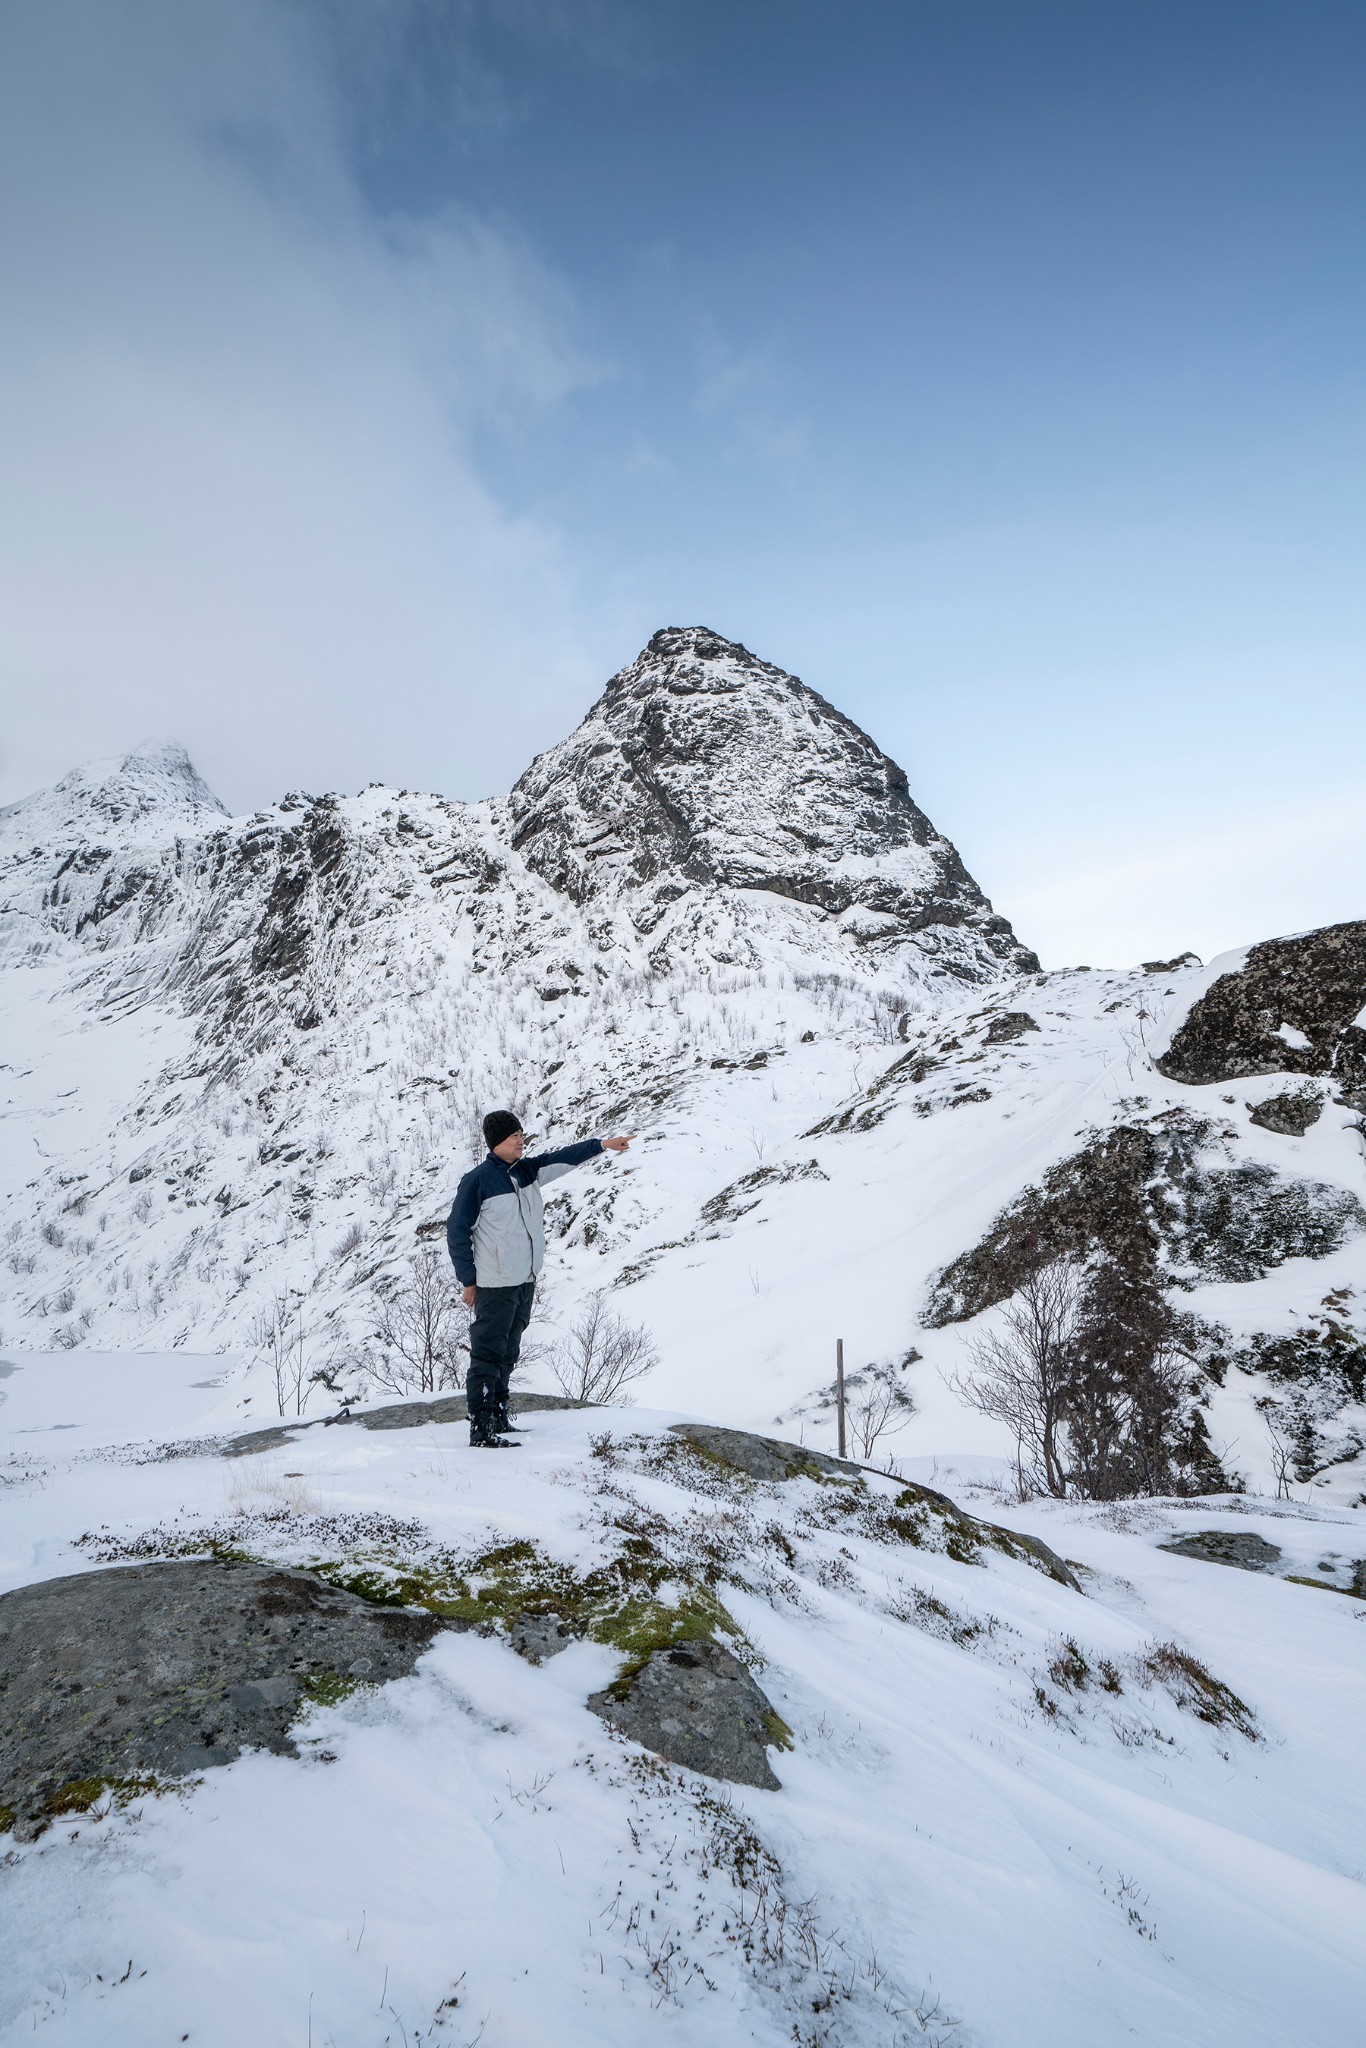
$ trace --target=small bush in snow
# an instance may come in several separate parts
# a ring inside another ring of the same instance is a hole
[[[551,1371],[560,1390],[567,1398],[601,1404],[623,1401],[624,1389],[647,1376],[660,1361],[654,1339],[644,1325],[631,1324],[607,1309],[603,1292],[591,1294],[583,1311],[551,1355]]]

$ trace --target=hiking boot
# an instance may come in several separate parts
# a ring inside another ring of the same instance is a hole
[[[518,1435],[527,1432],[511,1421],[507,1411],[503,1411],[496,1420],[494,1426],[495,1431],[501,1435]]]

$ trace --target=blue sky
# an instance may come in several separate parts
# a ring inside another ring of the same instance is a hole
[[[84,757],[173,733],[236,809],[293,788],[356,787],[373,778],[486,794],[575,724],[605,678],[661,623],[707,622],[800,674],[870,728],[1019,932],[1056,963],[1218,948],[1366,910],[1363,508],[1363,10],[1352,4],[891,4],[677,0],[424,4],[54,0],[7,13],[0,107],[1,251],[20,311],[0,343],[7,464],[0,670],[9,699],[0,793],[11,799]]]

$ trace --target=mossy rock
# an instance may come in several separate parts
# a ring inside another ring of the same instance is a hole
[[[760,1482],[779,1483],[798,1478],[849,1480],[862,1483],[862,1469],[856,1464],[804,1446],[747,1432],[699,1423],[672,1424],[670,1433],[685,1439],[697,1453]]]
[[[625,1683],[619,1682],[589,1697],[588,1706],[612,1727],[668,1761],[721,1780],[767,1789],[781,1788],[767,1756],[768,1746],[792,1747],[791,1732],[739,1658],[712,1640],[701,1639],[653,1652]]]
[[[252,1562],[211,1558],[101,1570],[23,1587],[0,1597],[0,1670],[4,1675],[4,1715],[0,1723],[0,1801],[16,1834],[29,1839],[58,1815],[85,1811],[107,1792],[133,1797],[161,1783],[230,1762],[248,1746],[295,1755],[291,1725],[310,1698],[340,1697],[346,1688],[406,1675],[443,1624],[431,1614],[389,1612],[307,1573]]]

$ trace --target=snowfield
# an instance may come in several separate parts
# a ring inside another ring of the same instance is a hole
[[[252,1371],[184,1355],[142,1364],[35,1357],[9,1379],[0,1512],[0,1589],[225,1535],[254,1554],[297,1561],[386,1548],[356,1532],[398,1525],[406,1553],[477,1552],[516,1538],[583,1569],[605,1555],[624,1511],[667,1523],[683,1570],[704,1529],[727,1558],[720,1590],[794,1743],[773,1755],[782,1790],[754,1792],[672,1769],[610,1734],[584,1705],[619,1664],[612,1649],[580,1641],[536,1668],[497,1634],[442,1634],[411,1677],[305,1713],[296,1760],[258,1753],[174,1791],[68,1818],[2,1860],[0,2037],[112,2044],[330,2042],[633,2043],[655,2031],[679,2041],[1038,2044],[1354,2043],[1366,1988],[1366,1787],[1360,1769],[1366,1606],[1340,1594],[1167,1555],[1156,1544],[1196,1526],[1260,1531],[1303,1573],[1359,1542],[1359,1517],[1338,1508],[1247,1500],[1012,1509],[980,1482],[948,1481],[964,1506],[1040,1535],[1082,1567],[1083,1596],[991,1550],[978,1563],[818,1521],[819,1482],[761,1485],[651,1467],[670,1413],[630,1410],[530,1415],[522,1449],[497,1456],[468,1450],[459,1424],[385,1432],[312,1427],[285,1451],[227,1461],[212,1450]],[[1205,1720],[1144,1665],[1158,1643],[1188,1649],[1247,1708],[1251,1732]],[[792,1561],[752,1535],[776,1521],[787,1533]],[[119,1385],[118,1422],[101,1405],[100,1380]],[[153,1455],[167,1429],[182,1455]]]
[[[1366,927],[1317,934],[1342,969],[1322,1018],[1302,945],[1278,985],[1257,945],[1221,961],[1042,972],[870,738],[799,682],[702,629],[667,629],[506,796],[475,804],[373,786],[354,798],[295,795],[232,820],[176,747],[140,748],[0,813],[0,1595],[83,1572],[227,1555],[486,1600],[487,1626],[445,1628],[404,1679],[336,1686],[299,1710],[296,1757],[257,1749],[184,1783],[125,1789],[0,1838],[0,2038],[332,2048],[721,2041],[827,2048],[1355,2045],[1366,1993],[1366,1628],[1366,1024]],[[640,1142],[557,1183],[523,1393],[553,1393],[556,1352],[594,1296],[656,1345],[637,1405],[533,1412],[518,1450],[472,1452],[460,1422],[336,1426],[317,1369],[357,1395],[357,1413],[457,1383],[459,1325],[428,1386],[396,1382],[381,1325],[427,1261],[448,1284],[443,1224],[486,1108],[508,1104],[540,1145],[634,1130]],[[1009,1433],[962,1399],[962,1371],[1006,1310],[1023,1241],[1132,1262],[1198,1330],[1184,1401],[1218,1492],[1127,1501],[1019,1500]],[[592,1626],[539,1666],[508,1635],[508,1572],[577,1587],[648,1557],[654,1620],[712,1602],[776,1714],[773,1792],[686,1772],[612,1733],[587,1702],[622,1674],[622,1648]],[[875,1367],[901,1400],[861,1458],[880,1473],[759,1481],[680,1447],[675,1422],[722,1424],[833,1452],[836,1340],[858,1399]],[[1268,1570],[1234,1570],[1160,1547],[1211,1530],[1277,1546]],[[1041,1540],[1072,1564],[1075,1586],[917,1493]],[[1208,1000],[1251,974],[1237,1057],[1221,1066]],[[233,1456],[234,1438],[285,1422],[268,1451]]]

